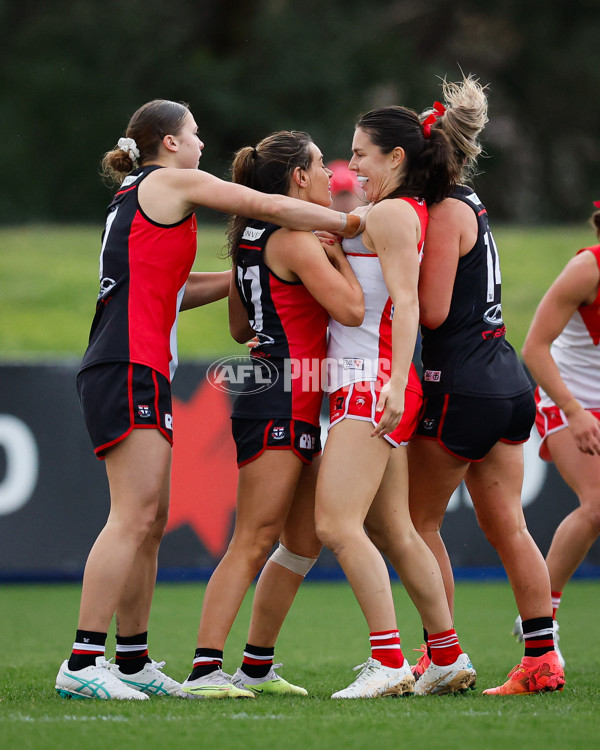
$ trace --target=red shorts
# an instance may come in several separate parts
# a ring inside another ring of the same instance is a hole
[[[329,398],[330,410],[330,428],[335,424],[346,418],[368,421],[375,426],[380,420],[383,412],[376,412],[376,407],[380,392],[375,382],[362,381],[345,386],[330,394]],[[411,438],[415,432],[422,405],[422,394],[408,387],[405,391],[405,407],[403,415],[396,429],[383,437],[395,447],[406,444]]]
[[[548,462],[552,462],[552,458],[548,449],[546,442],[546,438],[550,435],[568,427],[568,421],[563,413],[557,406],[541,407],[540,400],[539,389],[536,388],[535,397],[537,410],[535,424],[541,438],[541,442],[539,448],[539,454],[540,458]],[[600,411],[589,409],[587,410],[600,421]]]

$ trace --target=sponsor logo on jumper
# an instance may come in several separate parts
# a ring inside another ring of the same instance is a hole
[[[501,304],[496,304],[487,309],[483,315],[483,320],[490,325],[500,325],[503,323],[502,312],[502,308]]]
[[[506,331],[506,326],[502,326],[496,329],[490,330],[482,331],[482,336],[484,340],[488,340],[498,338],[500,338],[505,335]]]
[[[273,439],[278,440],[282,440],[285,436],[285,428],[283,427],[274,427],[272,430],[272,435]]]
[[[114,288],[116,284],[116,280],[108,277],[104,277],[100,283],[100,288],[98,298],[99,299],[105,296]]]
[[[482,205],[480,200],[477,194],[473,192],[473,193],[465,195],[465,200],[469,201],[471,203],[475,206],[478,207]]]
[[[120,189],[121,189],[128,186],[132,184],[139,179],[142,175],[138,175],[130,175],[125,178],[121,184]]]
[[[258,341],[257,346],[270,345],[275,344],[275,339],[271,336],[261,332],[256,334]],[[256,354],[260,354],[257,351]]]
[[[299,441],[299,445],[300,449],[314,450],[315,444],[315,438],[309,434],[303,433],[300,437]]]
[[[442,373],[439,371],[429,370],[424,371],[424,380],[430,382],[440,382]]]
[[[151,415],[151,410],[149,406],[147,405],[138,404],[137,408],[138,412],[138,415],[143,418],[149,418]]]
[[[248,227],[246,227],[242,235],[242,239],[246,240],[255,241],[259,239],[265,231],[265,228],[260,229]]]
[[[358,358],[343,358],[343,370],[364,370],[364,359]]]

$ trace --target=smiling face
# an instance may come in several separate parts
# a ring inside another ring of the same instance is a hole
[[[360,128],[356,128],[352,144],[352,150],[353,154],[349,164],[349,169],[356,172],[359,182],[364,190],[366,199],[370,202],[376,202],[395,190],[401,182],[401,165],[404,158],[404,150],[398,146],[389,153],[385,154],[378,145],[373,142],[368,132]]]
[[[304,170],[298,168],[301,172],[297,175],[302,179],[303,183],[302,188],[303,194],[298,196],[313,203],[327,207],[331,204],[332,198],[329,183],[332,172],[324,164],[322,152],[312,141],[308,146],[310,157],[310,166]]]

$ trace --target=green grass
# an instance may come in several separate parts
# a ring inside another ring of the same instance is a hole
[[[0,229],[0,357],[7,359],[80,358],[86,346],[98,287],[98,261],[101,227],[73,226],[35,226]],[[592,231],[583,226],[539,228],[497,227],[494,233],[500,250],[503,276],[503,308],[509,339],[519,352],[535,308],[549,284],[576,250],[594,243]],[[181,360],[210,359],[241,350],[229,336],[225,300],[206,307],[181,314],[179,325],[179,350]],[[196,270],[225,270],[229,264],[222,256],[225,243],[224,228],[220,226],[199,227]]]
[[[516,609],[507,583],[458,583],[455,626],[478,671],[478,688],[467,695],[361,701],[332,701],[329,695],[353,679],[352,667],[367,657],[368,632],[350,589],[346,583],[307,583],[301,590],[280,637],[276,657],[284,661],[283,675],[310,690],[308,698],[271,697],[247,701],[184,701],[176,699],[156,699],[140,704],[61,700],[54,691],[54,678],[60,662],[68,655],[75,629],[80,587],[74,585],[0,586],[0,738],[3,748],[52,750],[76,747],[91,750],[122,747],[128,742],[132,748],[217,748],[222,747],[303,749],[308,748],[379,749],[421,747],[436,750],[468,747],[501,750],[509,748],[591,748],[600,734],[599,689],[600,641],[594,603],[598,601],[599,582],[570,582],[560,611],[561,645],[567,659],[567,685],[562,693],[502,698],[483,696],[480,689],[500,683],[522,654],[522,648],[510,635]],[[204,586],[200,584],[162,584],[158,588],[149,629],[153,657],[167,660],[167,673],[182,680],[190,667]],[[396,583],[394,590],[404,650],[410,659],[422,636],[417,616],[403,588]],[[227,643],[225,669],[237,668],[245,641],[250,603],[248,597]]]
[[[7,359],[51,359],[81,356],[86,346],[98,291],[98,268],[101,227],[61,226],[34,226],[0,230],[0,357]],[[178,327],[180,356],[189,359],[209,359],[220,354],[238,351],[239,347],[229,336],[226,299],[208,306],[181,314]],[[223,227],[199,227],[198,238],[198,252],[195,270],[218,271],[227,269],[230,263],[224,258],[225,236]]]
[[[597,241],[591,229],[584,225],[573,227],[557,227],[534,228],[502,227],[494,230],[494,236],[499,248],[502,276],[502,299],[503,315],[507,328],[507,337],[516,349],[520,352],[535,310],[542,296],[570,258],[581,248],[595,244]]]
[[[307,749],[468,748],[590,748],[600,734],[599,698],[600,636],[594,603],[598,601],[599,582],[571,582],[560,611],[561,645],[568,660],[567,683],[564,693],[500,699],[483,696],[479,689],[501,683],[509,669],[519,661],[523,649],[510,636],[515,610],[509,586],[503,583],[457,585],[457,629],[479,673],[478,690],[465,696],[348,702],[330,701],[330,693],[353,680],[352,666],[365,660],[368,633],[348,585],[308,583],[301,591],[280,638],[276,656],[285,662],[283,676],[310,689],[308,699],[272,698],[253,701],[206,701],[154,700],[142,704],[60,701],[53,688],[55,675],[74,638],[80,587],[70,585],[0,586],[0,747],[9,749],[120,748],[127,743],[136,748],[221,747]],[[0,230],[0,358],[80,358],[86,344],[96,296],[100,227],[39,226]],[[543,228],[500,227],[494,230],[502,261],[504,314],[511,342],[519,351],[535,308],[544,291],[576,249],[594,243],[592,232],[585,227]],[[154,658],[167,660],[167,673],[183,679],[191,663],[203,588],[200,584],[159,585],[151,621],[151,645]],[[227,331],[226,302],[182,314],[179,329],[181,359],[208,359],[238,350]],[[223,270],[228,262],[219,257],[224,244],[223,227],[203,227],[199,232],[198,270]],[[397,585],[395,591],[404,649],[409,658],[422,639],[418,618],[403,589]],[[250,605],[247,600],[227,644],[225,669],[235,670],[245,642]]]

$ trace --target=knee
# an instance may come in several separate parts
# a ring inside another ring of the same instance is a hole
[[[424,512],[424,509],[417,509],[411,506],[410,511],[411,520],[416,530],[420,535],[431,534],[438,534],[440,533],[444,515],[435,514]]]
[[[269,559],[286,568],[296,574],[305,577],[311,569],[317,560],[321,548],[313,557],[305,556],[289,551],[281,542],[278,547]]]
[[[107,526],[115,530],[119,535],[133,540],[137,546],[141,545],[147,538],[154,536],[157,517],[157,513],[158,503],[146,502],[124,512],[118,509],[112,508],[108,516]],[[166,525],[166,518],[164,522]]]
[[[292,526],[287,524],[279,538],[279,543],[292,553],[307,558],[314,559],[318,557],[321,551],[323,545],[317,535],[314,526],[314,515],[313,518],[313,524],[309,530],[303,526]]]
[[[290,542],[283,536],[279,539],[280,546],[283,546],[296,555],[310,559],[314,559],[318,558],[323,546],[322,542],[315,536],[309,540],[305,539],[299,541],[295,540]]]
[[[160,508],[155,514],[150,526],[148,534],[150,536],[155,540],[160,541],[164,535],[168,521],[168,509]]]
[[[155,550],[159,546],[165,531],[168,519],[168,512],[157,511],[155,508],[147,508],[137,519],[135,532],[138,538],[138,545],[140,548],[144,547],[150,550]]]
[[[408,523],[402,525],[392,526],[384,525],[383,527],[370,524],[366,524],[367,532],[370,540],[380,552],[389,559],[396,558],[400,555],[410,554],[410,551],[415,549],[415,545],[423,542],[413,524]]]
[[[389,552],[392,545],[389,535],[381,528],[372,524],[367,523],[366,528],[369,538],[378,550],[384,555],[389,556]]]
[[[353,532],[352,528],[346,523],[342,524],[339,520],[334,519],[326,515],[321,516],[317,513],[316,520],[316,530],[317,536],[321,543],[333,552],[337,556],[341,549],[347,546],[350,542],[349,538]]]
[[[247,534],[238,532],[240,531],[235,531],[229,547],[229,553],[243,558],[248,566],[257,574],[260,569],[265,563],[279,537],[279,530],[271,526],[266,526]]]
[[[524,537],[530,537],[525,521],[523,519],[522,523],[507,524],[502,526],[480,522],[480,527],[490,545],[497,551],[501,551],[506,545],[512,545],[516,543],[523,543]]]
[[[327,515],[317,510],[315,517],[315,528],[317,536],[321,544],[322,544],[331,550],[335,545],[336,531],[335,526]]]
[[[581,507],[581,511],[585,516],[590,527],[590,529],[598,535],[600,534],[600,497],[594,498],[592,502],[585,502]]]
[[[495,549],[497,550],[502,541],[504,534],[498,532],[498,530],[493,528],[493,526],[489,526],[480,523],[480,528],[489,544]]]

